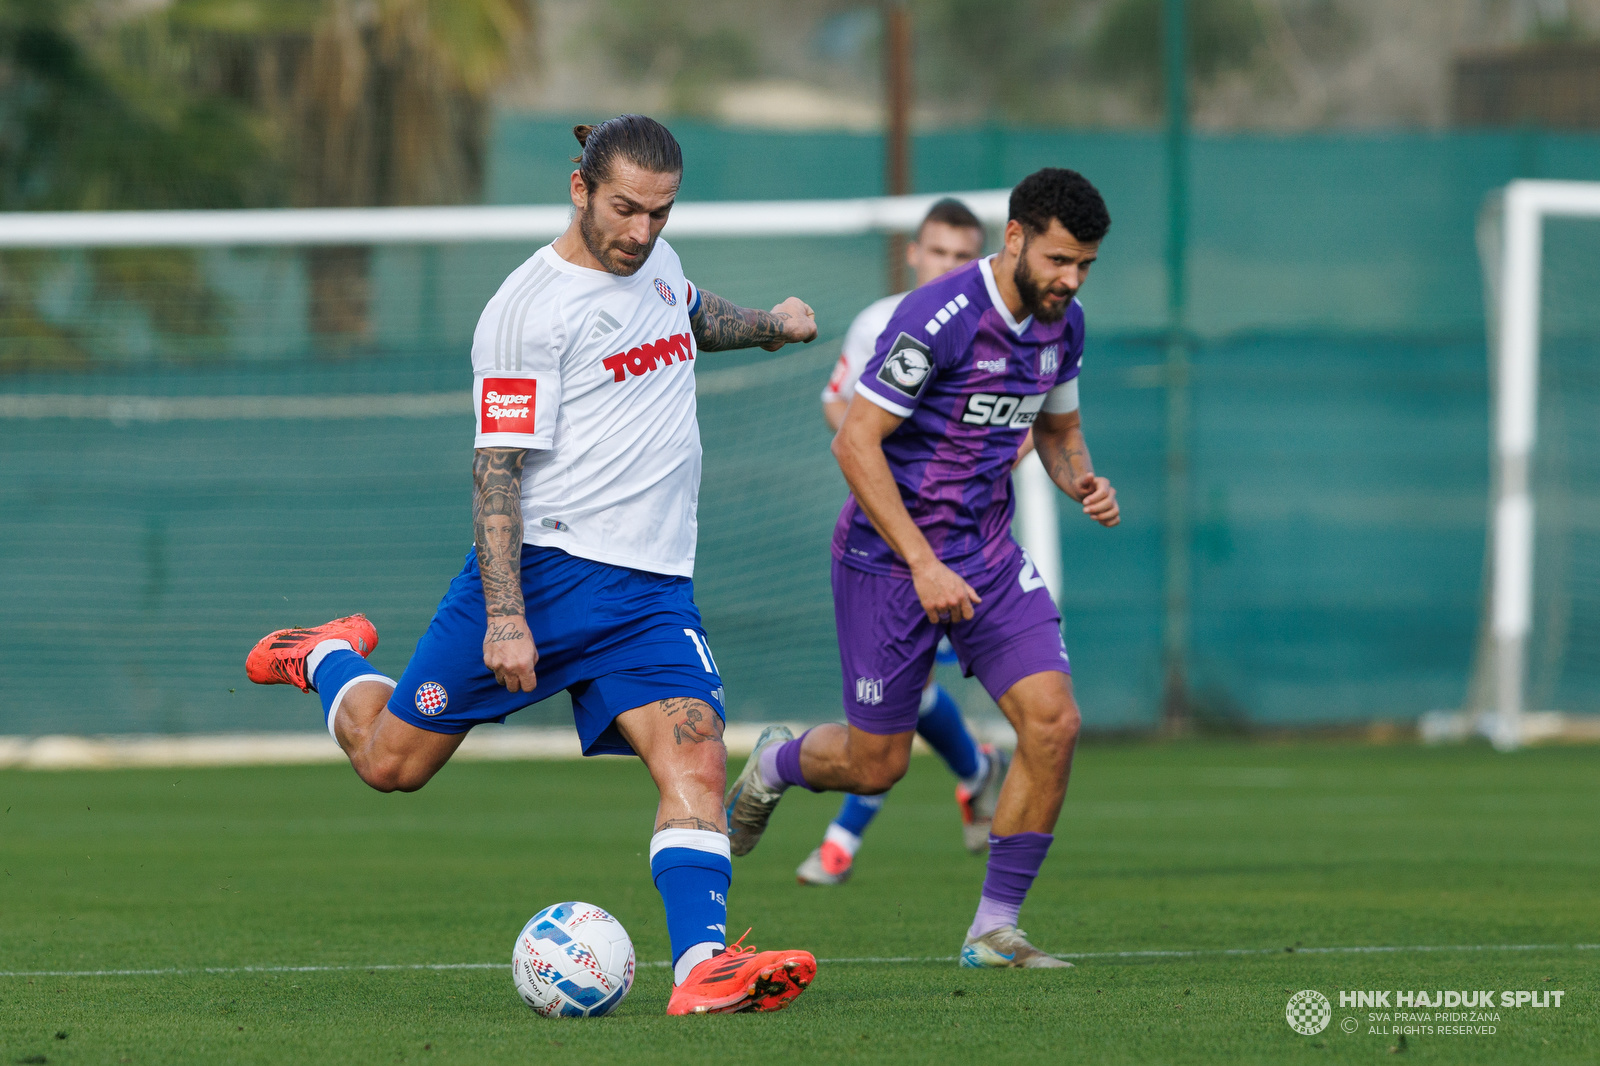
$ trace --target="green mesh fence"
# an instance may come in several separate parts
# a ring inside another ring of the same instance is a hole
[[[5,255],[0,325],[0,550],[7,594],[0,601],[0,733],[306,729],[318,721],[311,701],[244,682],[242,655],[266,629],[363,609],[384,635],[374,663],[397,674],[470,543],[467,341],[483,301],[530,248],[506,244],[372,249],[366,334],[333,341],[316,333],[307,255],[301,249]],[[1192,678],[1208,713],[1279,725],[1411,716],[1462,702],[1479,618],[1487,494],[1488,387],[1473,219],[1485,192],[1517,175],[1600,177],[1600,138],[1469,135],[1201,139],[1194,152]],[[885,290],[883,239],[847,239],[675,241],[692,280],[731,299],[764,307],[792,293],[815,305],[824,336],[809,349],[709,355],[696,363],[706,458],[696,588],[737,719],[835,717],[839,682],[828,582],[828,536],[844,495],[816,400],[851,315]],[[1164,446],[1160,146],[1155,136],[979,130],[921,137],[916,172],[924,189],[1008,184],[1041,164],[1074,165],[1103,188],[1116,221],[1084,295],[1091,332],[1083,388],[1086,431],[1099,468],[1118,483],[1125,524],[1105,532],[1063,507],[1064,625],[1086,721],[1099,729],[1152,724],[1159,700]],[[860,195],[876,191],[879,144],[867,136],[751,134],[684,126],[686,198]],[[1577,492],[1568,550],[1569,617],[1555,702],[1594,690],[1595,595],[1592,488],[1600,479],[1593,439],[1577,433],[1560,476]],[[555,200],[566,172],[563,124],[504,121],[497,140],[491,198]],[[1569,422],[1595,432],[1593,348],[1580,329],[1552,366]],[[1582,240],[1574,237],[1572,313],[1584,316]],[[562,721],[563,700],[521,713],[521,722]]]

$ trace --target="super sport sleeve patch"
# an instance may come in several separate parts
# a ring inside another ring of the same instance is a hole
[[[851,364],[848,356],[842,354],[835,366],[821,394],[822,402],[848,402],[854,391],[854,384]]]
[[[546,449],[552,446],[555,415],[559,400],[559,379],[552,374],[513,377],[489,374],[475,377],[475,447],[513,447]]]

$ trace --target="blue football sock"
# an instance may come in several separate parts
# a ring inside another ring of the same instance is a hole
[[[726,900],[732,873],[729,839],[724,833],[676,828],[657,831],[651,841],[650,861],[652,876],[664,903],[674,966],[674,984],[682,983],[694,966],[724,947],[726,942]]]
[[[932,693],[931,704],[925,695],[916,730],[944,760],[957,777],[968,780],[978,773],[980,766],[979,750],[964,721],[959,707],[953,697],[936,683],[927,691]]]
[[[330,735],[334,733],[333,715],[346,690],[357,681],[372,680],[385,682],[392,688],[397,682],[373,670],[368,661],[352,650],[336,649],[327,653],[316,667],[314,676],[310,679],[322,702]]]
[[[885,795],[861,796],[847,794],[833,822],[858,838],[863,834],[883,805]]]

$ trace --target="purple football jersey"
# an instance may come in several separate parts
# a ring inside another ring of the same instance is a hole
[[[1010,474],[1015,455],[1051,389],[1078,376],[1084,341],[1084,315],[1075,298],[1060,322],[1049,324],[1013,318],[998,295],[988,258],[958,269],[906,295],[885,329],[855,388],[864,398],[906,420],[883,441],[883,450],[907,510],[941,561],[966,578],[978,574],[1006,555],[1014,506]],[[833,556],[843,564],[872,573],[909,576],[909,568],[877,533],[852,494],[841,511],[832,542]]]

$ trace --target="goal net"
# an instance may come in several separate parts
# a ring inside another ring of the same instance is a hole
[[[374,665],[396,677],[471,542],[469,345],[479,312],[509,271],[567,225],[565,207],[0,215],[0,490],[7,508],[0,549],[9,564],[0,613],[1,734],[307,729],[306,707],[253,688],[242,677],[243,654],[263,631],[363,610],[384,635]],[[696,363],[704,462],[696,588],[735,716],[750,720],[834,717],[840,693],[828,575],[830,531],[845,493],[817,400],[853,314],[886,291],[886,233],[911,231],[936,196],[837,201],[679,204],[666,232],[695,283],[745,305],[766,307],[795,294],[816,308],[822,336],[809,347],[709,355]],[[1004,221],[1005,192],[958,193],[991,225]],[[564,700],[518,714],[518,725],[563,722]]]
[[[1600,713],[1600,295],[1600,183],[1517,181],[1489,202],[1480,221],[1479,244],[1485,280],[1490,342],[1493,469],[1485,606],[1468,708],[1460,717],[1432,719],[1435,734],[1481,732],[1503,749],[1581,728],[1571,715]]]

